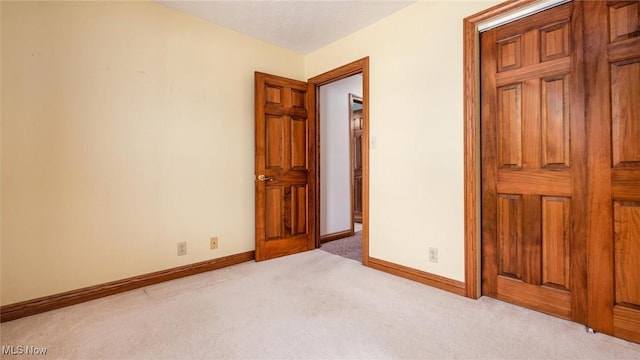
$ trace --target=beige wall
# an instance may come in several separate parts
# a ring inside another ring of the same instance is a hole
[[[257,70],[299,79],[304,79],[304,57],[260,42],[151,2],[88,2],[13,3],[1,1],[2,50],[1,158],[2,162],[1,297],[2,305],[254,249],[253,128],[253,72]],[[176,256],[176,242],[188,241],[188,256]],[[209,250],[210,236],[220,236],[219,249]]]
[[[376,138],[377,146],[370,151],[370,256],[464,282],[463,151],[462,26],[463,18],[494,5],[500,1],[442,1],[416,3],[354,34],[306,56],[306,75],[311,77],[366,56],[370,56],[370,135]],[[439,250],[439,263],[428,262],[428,251],[431,246]]]
[[[377,138],[377,148],[371,151],[371,256],[458,280],[464,280],[463,217],[462,19],[499,1],[419,2],[365,29],[305,57],[257,41],[153,3],[142,2],[68,3],[10,3],[3,0],[0,4],[2,41],[1,176],[1,301],[2,305],[254,249],[253,148],[253,71],[258,70],[298,79],[308,78],[360,58],[370,55],[371,79],[371,135]],[[176,257],[176,242],[188,241],[188,256]],[[439,248],[439,264],[428,262],[428,247]],[[209,236],[220,236],[220,249],[208,250]]]

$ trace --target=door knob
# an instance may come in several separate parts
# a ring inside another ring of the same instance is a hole
[[[265,182],[266,181],[271,181],[274,179],[270,177],[266,177],[265,175],[261,174],[257,176],[258,180]]]

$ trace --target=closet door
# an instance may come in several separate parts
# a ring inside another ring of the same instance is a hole
[[[490,30],[481,34],[482,88],[482,294],[579,322],[586,322],[586,176],[585,129],[583,111],[581,18],[579,5],[569,3]]]
[[[589,177],[588,214],[589,218],[588,325],[596,330],[640,343],[640,2],[635,1],[584,2],[585,26],[585,66],[589,155],[588,170]]]

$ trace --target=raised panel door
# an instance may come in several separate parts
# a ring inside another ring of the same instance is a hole
[[[256,260],[263,260],[309,250],[315,248],[313,197],[313,156],[315,149],[310,139],[314,139],[312,118],[308,109],[312,103],[308,92],[307,83],[256,72],[255,77],[255,162],[256,182],[255,187],[256,209],[255,219],[256,229]]]
[[[586,161],[584,147],[584,118],[572,99],[583,97],[579,87],[571,86],[581,77],[577,57],[581,56],[580,39],[574,37],[574,4],[566,4],[485,32],[481,34],[482,84],[482,236],[482,288],[483,294],[568,319],[584,322],[586,297],[585,264],[584,200],[585,188],[583,175]]]

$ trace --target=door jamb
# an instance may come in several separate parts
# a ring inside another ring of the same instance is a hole
[[[480,91],[480,59],[479,26],[496,19],[505,17],[519,10],[543,2],[534,0],[509,0],[463,19],[463,64],[464,154],[464,220],[465,278],[466,296],[477,300],[481,295],[481,182],[480,173],[481,169],[480,146],[480,110],[481,106]]]
[[[320,132],[319,95],[319,87],[348,77],[354,75],[361,73],[363,77],[362,81],[363,101],[363,138],[362,157],[363,174],[362,195],[362,204],[363,208],[362,223],[363,227],[362,234],[362,264],[367,266],[369,259],[369,145],[369,57],[365,57],[309,79],[308,82],[309,94],[314,99],[315,107],[314,112],[316,120],[315,139],[316,152],[315,171],[315,193],[311,195],[315,197],[315,233],[316,247],[320,247],[320,169]]]

